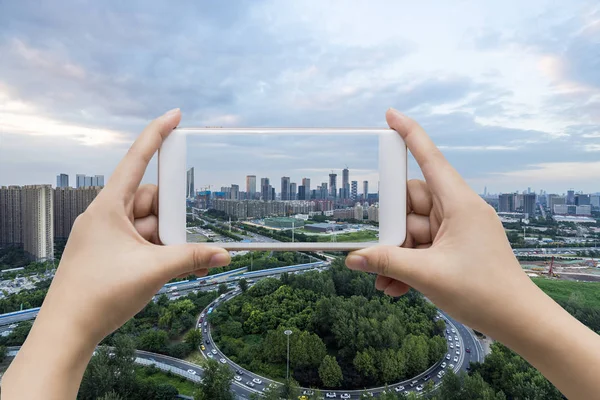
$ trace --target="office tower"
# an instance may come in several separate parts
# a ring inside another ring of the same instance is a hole
[[[84,176],[84,187],[88,187],[93,186],[92,183],[92,177],[90,176]]]
[[[574,190],[568,190],[567,195],[567,200],[566,198],[567,203],[565,204],[570,205],[574,205],[575,203],[575,199]]]
[[[85,187],[85,175],[83,174],[77,174],[76,177],[76,188],[83,187]]]
[[[600,195],[598,194],[593,194],[591,195],[590,196],[590,204],[594,210],[600,208]]]
[[[516,194],[512,193],[504,193],[499,195],[499,202],[498,211],[501,212],[514,212],[516,209],[515,200]]]
[[[13,245],[23,245],[22,226],[22,191],[20,186],[2,186],[0,189],[0,246]]]
[[[363,196],[364,200],[367,200],[368,196],[368,181],[364,180],[366,181],[363,181]]]
[[[307,200],[306,195],[306,189],[304,185],[300,185],[298,188],[298,200]]]
[[[343,169],[342,174],[342,198],[347,200],[350,196],[350,191],[349,174],[349,170],[347,167]]]
[[[281,178],[281,201],[290,200],[290,178],[285,176]]]
[[[484,192],[483,193],[484,197],[487,196],[487,186],[484,187]]]
[[[523,195],[523,206],[522,208],[524,213],[528,214],[528,217],[532,218],[535,214],[536,204],[536,194],[530,192],[530,193]]]
[[[187,171],[186,178],[186,198],[194,198],[195,196],[194,175],[194,167],[192,167]]]
[[[87,209],[90,204],[102,190],[101,186],[96,186],[85,188],[58,188],[54,190],[53,197],[54,238],[66,239],[69,237],[72,227],[76,218]]]
[[[103,187],[104,185],[104,176],[102,175],[96,175],[92,178],[92,182],[91,186],[99,187]]]
[[[329,174],[329,192],[331,197],[336,198],[337,194],[337,175],[338,174],[333,173]]]
[[[322,199],[327,199],[327,198],[329,194],[328,185],[326,182],[322,182],[321,187],[319,198]]]
[[[354,201],[356,201],[358,197],[357,188],[358,181],[352,181],[351,184],[351,193],[350,198]]]
[[[51,260],[54,256],[53,251],[54,245],[53,212],[53,194],[51,185],[27,185],[22,188],[22,219],[23,247],[25,251],[36,260]]]
[[[57,176],[57,181],[56,186],[57,188],[64,187],[68,187],[69,185],[69,176],[66,174],[62,173],[58,175]]]
[[[305,190],[306,197],[305,200],[310,200],[311,196],[310,178],[303,178],[302,181],[302,186],[304,186]]]
[[[246,188],[247,198],[250,199],[254,199],[256,195],[256,176],[254,175],[247,175],[246,178]]]
[[[587,205],[591,205],[591,201],[590,196],[589,194],[578,194],[576,195],[575,196],[575,205],[580,206]]]
[[[566,205],[566,197],[555,194],[548,194],[547,197],[547,205],[551,212],[554,213],[555,207],[557,205]]]
[[[361,221],[364,219],[365,215],[364,208],[360,204],[356,204],[354,207],[354,219]]]
[[[271,200],[275,200],[276,198],[275,188],[270,185],[269,184],[270,194],[270,198]]]
[[[306,196],[310,196],[309,199],[317,199],[319,195],[318,193],[320,193],[320,188],[318,185],[317,189],[319,190],[312,189],[310,193],[311,194]]]
[[[231,194],[230,198],[233,200],[239,200],[239,185],[236,184],[232,184],[231,187]]]
[[[289,200],[296,200],[297,196],[297,184],[295,183],[290,183],[290,196]]]
[[[269,178],[261,178],[261,196],[262,200],[266,201],[270,200],[271,193],[270,189],[270,185]]]

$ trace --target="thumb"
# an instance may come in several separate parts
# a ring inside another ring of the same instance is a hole
[[[158,247],[156,256],[159,260],[159,264],[165,277],[170,279],[182,274],[190,274],[198,270],[210,268],[214,268],[228,265],[232,259],[226,250],[218,247],[202,244],[181,244],[183,245],[161,246]]]
[[[374,273],[400,281],[414,287],[419,287],[425,278],[427,267],[430,264],[427,249],[410,249],[392,246],[376,246],[350,253],[346,258],[346,266],[351,269]]]

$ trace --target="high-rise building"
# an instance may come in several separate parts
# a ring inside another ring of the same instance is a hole
[[[311,197],[311,193],[310,178],[303,178],[302,181],[302,186],[306,187],[305,188],[306,200],[309,200]]]
[[[535,215],[536,205],[536,195],[533,191],[533,193],[529,192],[529,193],[523,195],[523,212],[527,214],[530,218],[534,216]]]
[[[568,190],[567,193],[567,200],[566,198],[567,203],[565,204],[570,205],[574,205],[575,203],[575,195],[574,190]]]
[[[270,194],[270,198],[271,200],[275,200],[276,199],[276,195],[275,188],[270,185],[269,184]]]
[[[547,197],[547,205],[551,212],[554,213],[555,207],[557,205],[566,205],[566,197],[555,194],[548,194]]]
[[[269,178],[261,178],[261,199],[265,201],[271,200],[270,199],[271,194]]]
[[[194,175],[194,167],[192,167],[187,171],[186,178],[186,198],[194,198],[195,196]]]
[[[516,194],[512,193],[503,193],[499,195],[499,200],[498,211],[501,212],[514,212],[516,209]]]
[[[66,174],[62,173],[58,175],[57,176],[57,180],[56,187],[59,188],[64,187],[68,187],[69,185],[69,176]]]
[[[281,201],[290,200],[290,177],[285,177],[285,176],[281,178]]]
[[[368,181],[366,180],[364,181],[363,182],[363,197],[365,201],[368,197]]]
[[[594,194],[590,195],[590,204],[594,210],[600,208],[600,194]]]
[[[104,185],[104,176],[102,175],[94,175],[96,176],[92,177],[92,181],[91,186],[99,187],[103,187]]]
[[[87,187],[104,186],[104,175],[87,176],[84,174],[76,174],[76,188]]]
[[[239,200],[239,185],[235,184],[232,184],[231,187],[230,199],[235,200]]]
[[[357,186],[358,182],[356,181],[352,181],[351,184],[351,193],[350,198],[354,201],[356,201],[358,199]]]
[[[337,194],[337,174],[333,173],[329,174],[329,191],[330,197],[336,198]]]
[[[23,218],[22,213],[22,191],[20,186],[2,186],[0,189],[0,246],[13,245],[23,245],[22,226],[22,222]]]
[[[298,188],[298,200],[307,200],[306,189],[304,185],[300,185]]]
[[[51,185],[27,185],[22,188],[22,219],[23,247],[25,252],[37,260],[50,260],[54,258],[54,240],[53,217],[53,195]]]
[[[361,203],[357,203],[354,208],[354,219],[358,220],[360,221],[364,219],[364,208],[359,204]]]
[[[342,172],[342,196],[340,196],[344,199],[348,199],[350,195],[349,173],[349,168],[344,168]]]
[[[254,199],[256,196],[256,176],[254,175],[247,175],[246,178],[246,189],[247,197],[250,199]]]
[[[85,175],[83,174],[76,174],[76,188],[83,187],[85,187]]]
[[[73,225],[76,218],[87,209],[90,203],[94,200],[101,190],[100,186],[85,188],[58,188],[54,190],[53,199],[54,236],[56,239],[68,239]]]
[[[290,183],[290,189],[289,200],[296,200],[297,198],[297,184],[295,183]]]
[[[575,205],[580,206],[587,205],[591,205],[590,196],[589,194],[579,194],[575,195]]]

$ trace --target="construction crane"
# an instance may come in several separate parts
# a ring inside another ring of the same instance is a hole
[[[550,278],[555,277],[557,278],[561,276],[560,275],[554,272],[553,268],[554,256],[552,256],[551,259],[548,272],[548,275]]]

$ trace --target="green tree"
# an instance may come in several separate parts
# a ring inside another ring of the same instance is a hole
[[[243,294],[248,288],[248,283],[246,279],[244,278],[243,278],[238,281],[238,283],[239,287]]]
[[[293,400],[297,400],[300,395],[300,391],[298,382],[291,377],[289,379],[285,380],[280,392],[280,397],[284,399]]]
[[[102,396],[97,398],[97,400],[124,400],[123,398],[114,391],[112,391]]]
[[[367,351],[363,351],[357,353],[353,361],[353,364],[356,370],[361,374],[366,377],[374,377],[377,372],[375,365],[375,361],[371,354]]]
[[[341,384],[343,377],[341,369],[335,357],[329,356],[325,356],[319,368],[318,372],[322,382],[325,387],[336,387]]]
[[[142,350],[160,353],[164,353],[166,350],[168,342],[168,335],[166,331],[160,330],[148,330],[138,337],[137,342],[137,347]]]
[[[228,290],[227,285],[225,283],[221,283],[218,287],[218,294],[221,295],[227,292]]]
[[[199,389],[194,397],[197,400],[234,400],[234,395],[230,388],[233,377],[233,373],[229,367],[225,365],[222,365],[215,360],[209,359],[204,370],[203,379],[199,385]]]
[[[0,346],[0,364],[6,358],[7,354],[7,350],[5,346]]]
[[[203,336],[201,330],[199,329],[191,329],[186,335],[184,339],[184,340],[193,350],[197,350],[203,340]]]

